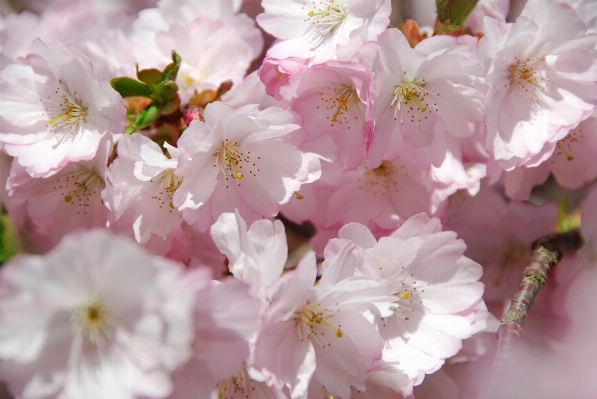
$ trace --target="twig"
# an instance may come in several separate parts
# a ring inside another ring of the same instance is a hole
[[[478,399],[489,399],[495,385],[498,376],[506,361],[510,357],[519,338],[522,333],[525,320],[537,294],[545,282],[549,269],[562,259],[563,251],[575,251],[582,246],[583,241],[578,230],[573,230],[566,233],[559,233],[540,238],[532,244],[532,257],[531,262],[524,272],[524,276],[507,312],[503,319],[497,334],[499,342],[496,357]]]

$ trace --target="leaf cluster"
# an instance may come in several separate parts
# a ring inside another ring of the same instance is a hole
[[[172,54],[172,62],[165,67],[163,71],[153,68],[149,69],[137,70],[137,76],[138,80],[128,77],[119,77],[111,79],[111,85],[123,98],[134,97],[143,97],[152,100],[149,104],[143,108],[135,118],[133,124],[126,129],[125,133],[131,134],[137,130],[147,128],[161,116],[162,112],[175,97],[178,90],[178,86],[175,81],[181,64],[181,57],[173,49]]]

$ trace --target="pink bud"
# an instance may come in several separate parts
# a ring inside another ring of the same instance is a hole
[[[194,120],[203,120],[203,115],[204,111],[201,107],[194,105],[190,105],[184,110],[183,115],[183,117],[186,124],[189,125]]]

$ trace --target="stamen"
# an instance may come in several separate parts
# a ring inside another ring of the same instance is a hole
[[[312,38],[313,48],[315,48],[334,35],[347,17],[349,13],[348,9],[344,4],[343,0],[312,0],[304,3],[303,9],[311,8],[307,13],[307,17],[304,21],[314,26],[314,29]]]

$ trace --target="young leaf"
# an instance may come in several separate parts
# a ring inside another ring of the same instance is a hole
[[[146,128],[151,125],[154,121],[158,119],[161,113],[161,108],[155,105],[151,105],[146,109],[142,110],[137,117],[135,121],[134,126],[137,130]]]
[[[443,23],[449,20],[449,24],[453,26],[463,26],[468,16],[472,11],[478,2],[478,0],[436,0],[436,4],[438,19]]]
[[[111,86],[124,98],[135,96],[150,97],[153,92],[151,88],[144,83],[128,77],[116,77],[111,80]]]
[[[162,73],[162,82],[169,81],[175,81],[180,67],[181,61],[181,57],[177,54],[175,50],[172,50],[172,58],[173,62],[167,65]]]
[[[137,70],[137,78],[146,84],[150,87],[154,87],[156,85],[161,82],[162,74],[160,70],[153,68],[149,69]]]
[[[173,98],[177,91],[178,91],[178,87],[176,83],[172,81],[167,81],[159,84],[154,89],[152,97],[156,103],[158,103],[163,106],[164,105]]]

